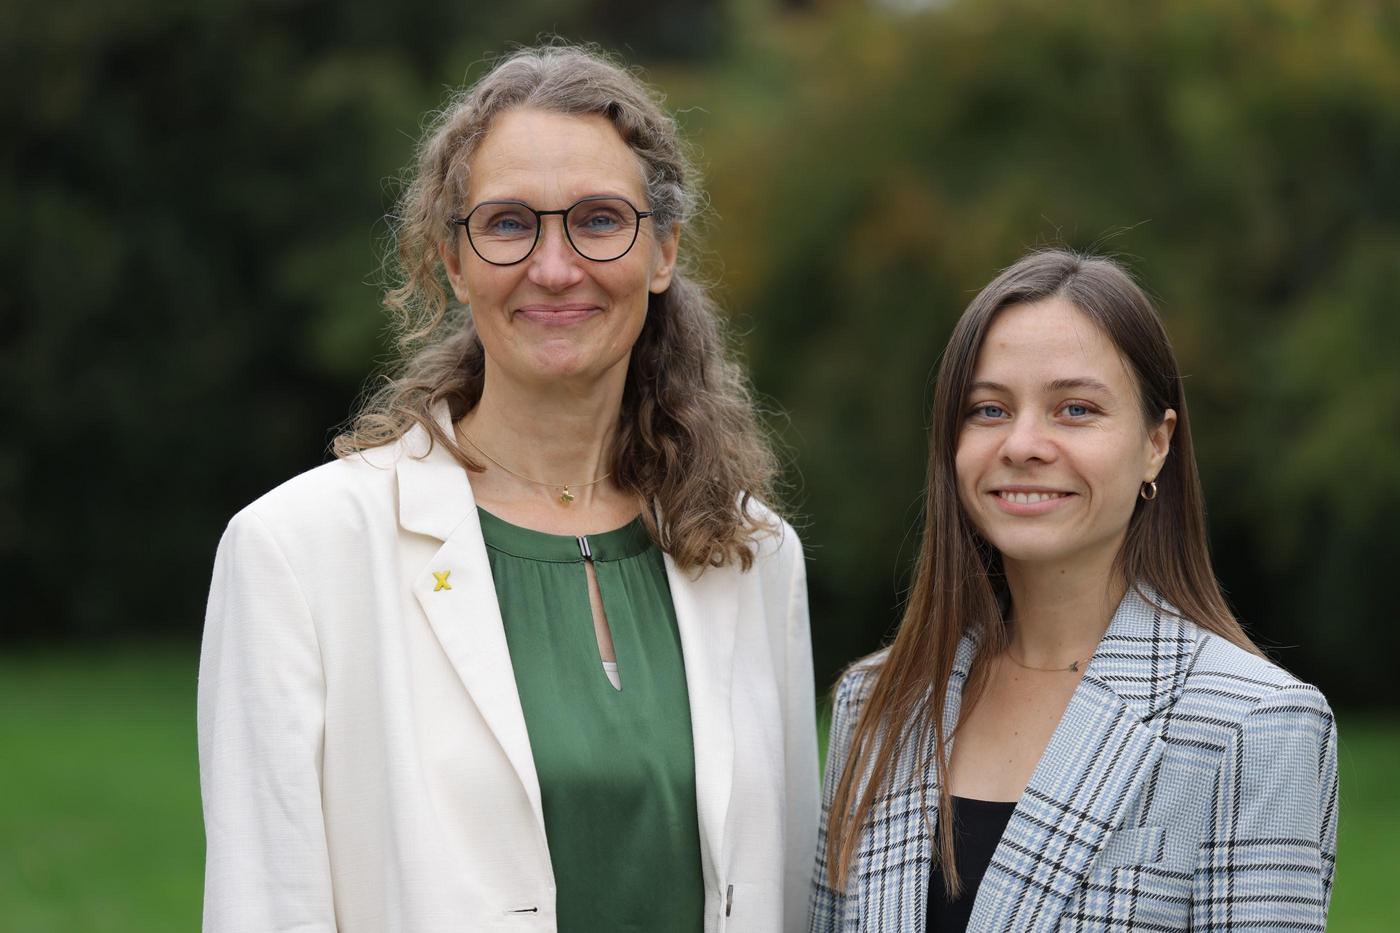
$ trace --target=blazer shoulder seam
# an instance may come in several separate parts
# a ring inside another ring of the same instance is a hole
[[[229,521],[230,530],[239,521],[255,523],[266,536],[279,561],[286,570],[289,579],[295,589],[313,638],[317,647],[317,652],[324,668],[324,657],[322,647],[322,641],[314,613],[299,576],[275,530],[259,511],[257,501],[244,508]]]

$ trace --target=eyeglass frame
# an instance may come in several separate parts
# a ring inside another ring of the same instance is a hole
[[[641,221],[646,218],[656,216],[659,212],[653,209],[641,211],[626,198],[618,195],[595,195],[581,198],[565,209],[539,210],[522,201],[510,199],[489,200],[480,202],[464,215],[450,217],[450,222],[463,228],[473,251],[481,260],[495,266],[506,267],[517,265],[527,260],[538,246],[543,225],[543,218],[547,216],[560,216],[565,239],[577,255],[590,262],[600,263],[617,261],[629,253],[639,236]],[[582,203],[601,200],[622,201],[636,214],[633,237],[626,248],[616,256],[609,259],[595,259],[585,254],[574,242],[569,232],[567,220],[567,215]],[[521,258],[510,262],[499,262],[486,258],[477,247],[471,235],[469,224],[471,216],[482,207],[494,204],[516,205],[532,213],[536,219],[533,243]]]

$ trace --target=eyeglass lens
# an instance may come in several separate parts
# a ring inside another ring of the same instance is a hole
[[[605,198],[584,199],[570,207],[564,217],[565,233],[576,251],[585,258],[595,261],[609,261],[619,258],[629,251],[638,233],[640,219],[637,212],[626,200]],[[539,218],[533,210],[519,202],[496,201],[482,203],[471,211],[466,224],[471,244],[481,258],[494,264],[512,264],[523,260],[531,253],[539,237]]]

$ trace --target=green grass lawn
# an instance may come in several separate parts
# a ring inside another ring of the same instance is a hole
[[[1400,930],[1400,829],[1400,720],[1339,713],[1340,816],[1337,875],[1328,930],[1346,933],[1393,933]]]
[[[194,718],[196,655],[163,649],[145,653],[124,652],[106,656],[7,656],[0,660],[0,923],[3,933],[190,933],[199,929],[203,868],[203,845]]]
[[[9,655],[0,658],[0,933],[190,933],[199,929],[203,852],[194,732],[195,652],[159,649],[143,652],[128,649],[108,656]],[[1400,751],[1400,719],[1341,715],[1342,808],[1338,878],[1328,930],[1350,933],[1400,930]]]

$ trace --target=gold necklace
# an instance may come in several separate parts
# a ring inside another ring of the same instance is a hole
[[[1005,651],[1006,656],[1014,663],[1018,666],[1028,670],[1043,672],[1052,672],[1056,673],[1065,672],[1080,672],[1081,661],[1077,660],[1072,661],[1067,667],[1045,668],[1039,667],[1035,667],[1025,664],[1017,659],[1008,647]],[[1087,664],[1089,659],[1085,659],[1082,663]]]
[[[490,462],[509,474],[532,484],[562,489],[557,499],[566,506],[572,503],[576,498],[570,487],[585,488],[600,483],[607,479],[612,475],[611,471],[593,480],[579,483],[559,483],[540,481],[524,475],[513,470],[497,460],[486,451],[459,426],[456,431]]]

